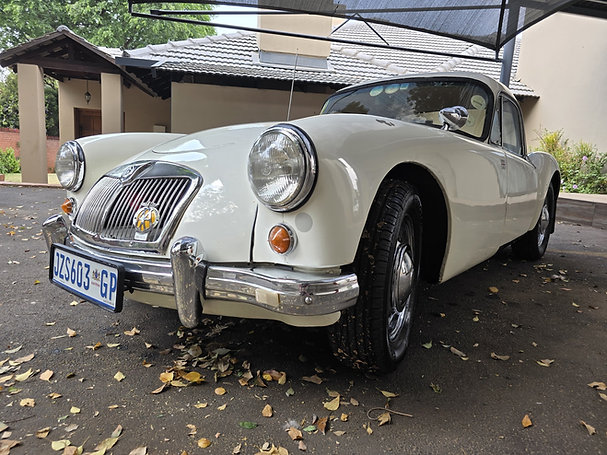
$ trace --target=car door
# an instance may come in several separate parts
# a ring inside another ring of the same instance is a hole
[[[537,204],[537,199],[538,180],[536,170],[532,163],[528,160],[526,149],[522,118],[518,104],[507,95],[501,94],[491,137],[491,142],[502,147],[505,152],[507,188],[505,229],[504,233],[507,241],[514,239],[527,231],[531,227]]]

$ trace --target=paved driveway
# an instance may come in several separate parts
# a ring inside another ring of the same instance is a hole
[[[406,360],[394,374],[378,377],[343,369],[329,355],[323,330],[297,329],[273,322],[210,318],[196,331],[181,330],[176,312],[132,303],[116,315],[79,301],[47,282],[47,250],[41,235],[41,222],[62,203],[64,191],[53,189],[2,187],[0,197],[0,423],[0,448],[9,441],[19,441],[9,454],[53,454],[52,442],[64,440],[89,452],[105,441],[107,453],[126,454],[141,446],[150,454],[254,454],[274,444],[293,453],[342,454],[409,453],[465,454],[526,453],[607,453],[607,392],[588,387],[591,382],[607,383],[607,231],[560,223],[542,262],[520,262],[507,250],[444,284],[425,289]],[[414,417],[392,414],[390,423],[378,425],[383,406]],[[284,430],[296,426],[303,436],[301,445]],[[261,415],[266,404],[272,406],[272,418]],[[110,439],[118,424],[122,427],[118,440]],[[523,417],[528,416],[533,426],[522,428]],[[597,429],[592,436],[582,422]],[[197,385],[198,372],[207,380]]]

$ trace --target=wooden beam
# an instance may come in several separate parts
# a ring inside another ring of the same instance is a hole
[[[19,63],[21,63],[37,65],[45,69],[48,69],[60,71],[69,71],[85,73],[95,73],[93,74],[104,72],[106,73],[117,74],[121,71],[116,67],[110,64],[105,65],[103,64],[88,62],[75,62],[62,59],[56,59],[40,57],[30,57],[19,59]]]

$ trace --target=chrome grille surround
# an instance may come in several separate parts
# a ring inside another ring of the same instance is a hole
[[[78,209],[71,229],[71,233],[92,245],[104,248],[162,254],[166,252],[170,238],[190,201],[202,184],[202,177],[196,171],[180,165],[158,161],[143,161],[120,166],[102,177],[90,190]],[[160,215],[158,223],[148,232],[142,233],[135,228],[134,217],[138,210],[145,206],[155,207]]]

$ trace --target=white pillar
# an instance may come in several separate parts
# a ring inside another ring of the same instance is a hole
[[[18,64],[18,86],[20,137],[20,157],[22,172],[22,181],[32,183],[48,183],[47,174],[46,137],[45,118],[44,85],[42,69],[36,65],[24,64]]]
[[[101,88],[102,134],[113,133],[118,133],[123,132],[123,107],[122,84],[121,75],[115,74],[101,73]]]

